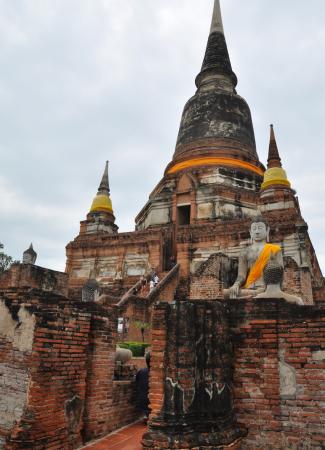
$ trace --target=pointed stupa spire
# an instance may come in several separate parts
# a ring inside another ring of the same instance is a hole
[[[268,163],[268,168],[277,167],[282,167],[281,159],[279,153],[275,136],[274,127],[271,123],[270,128],[270,140],[269,144]]]
[[[291,188],[291,184],[288,180],[286,172],[282,167],[281,159],[279,153],[278,149],[273,125],[270,125],[270,138],[268,158],[268,168],[264,174],[264,179],[260,189],[264,190],[271,187],[282,187]]]
[[[110,194],[109,181],[109,172],[108,168],[109,164],[109,161],[106,161],[105,168],[103,175],[98,191],[98,193],[108,194],[108,195]]]
[[[110,197],[109,179],[108,170],[108,161],[106,161],[105,168],[98,190],[97,194],[94,199],[89,213],[100,212],[107,212],[113,215],[112,203]]]
[[[215,0],[212,20],[210,32],[211,35],[214,32],[219,32],[223,34],[224,34],[223,24],[222,19],[221,11],[220,2],[219,0]]]
[[[220,0],[215,0],[211,26],[206,51],[201,70],[196,79],[196,84],[199,89],[202,85],[206,85],[207,81],[210,83],[213,78],[218,77],[224,77],[230,81],[233,89],[237,86],[237,78],[232,69],[229,55],[225,38],[220,5]]]

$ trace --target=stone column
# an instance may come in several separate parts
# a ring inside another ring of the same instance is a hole
[[[150,397],[152,412],[149,423],[149,429],[143,439],[143,448],[152,450],[158,448],[178,449],[191,448],[209,449],[214,448],[238,448],[243,432],[237,427],[233,409],[232,392],[232,380],[233,350],[229,330],[226,306],[218,302],[202,301],[192,302],[184,301],[173,305],[162,303],[155,306],[153,321],[153,334],[152,357],[150,380]]]

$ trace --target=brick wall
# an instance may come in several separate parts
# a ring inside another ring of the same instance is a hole
[[[190,287],[190,300],[202,299],[211,300],[219,298],[222,296],[223,285],[221,281],[214,276],[207,275],[205,276],[191,276]]]
[[[87,359],[86,390],[83,436],[86,441],[90,440],[108,433],[111,429],[111,423],[113,419],[114,413],[112,409],[112,397],[115,359],[116,337],[116,319],[114,310],[105,308],[101,308],[97,305],[91,303],[92,313],[90,327],[88,351]]]
[[[2,299],[0,301],[0,449],[5,436],[9,433],[14,426],[16,421],[20,420],[27,404],[28,387],[30,379],[30,375],[28,369],[30,365],[32,356],[32,345],[34,337],[34,316],[25,307],[22,311],[20,307],[11,307],[11,303]],[[21,317],[23,312],[24,317],[19,318],[19,314]],[[17,326],[20,319],[20,327]]]
[[[232,304],[232,319],[236,336],[235,343],[235,402],[238,421],[248,428],[248,436],[244,442],[243,449],[252,450],[259,449],[268,450],[289,448],[293,450],[298,449],[323,449],[325,445],[325,313],[324,309],[308,306],[301,307],[287,304],[283,301],[268,300],[261,302],[252,301],[246,302],[237,301]]]
[[[8,406],[14,407],[15,416],[13,422],[5,427],[1,434],[8,436],[6,449],[20,449],[32,444],[34,449],[43,448],[74,448],[81,443],[82,414],[85,394],[86,354],[88,342],[90,313],[74,309],[68,302],[63,302],[62,298],[53,294],[37,292],[12,291],[2,296],[15,324],[15,334],[5,333],[5,326],[1,330],[1,339],[5,344],[1,349],[1,360],[8,370],[2,371],[2,393]],[[22,336],[17,335],[17,330],[22,330]]]
[[[97,438],[136,419],[138,415],[134,405],[134,393],[132,382],[114,382],[114,372],[117,325],[117,311],[115,307],[93,303],[70,301],[65,297],[37,289],[11,287],[0,291],[0,443],[8,450],[16,450],[30,447],[34,449],[74,449],[86,441]]]
[[[113,401],[112,405],[115,411],[113,420],[112,425],[115,429],[120,428],[135,421],[139,418],[141,414],[136,408],[136,396],[135,385],[134,381],[114,381],[113,386]]]
[[[285,273],[284,271],[283,289],[284,291],[298,296],[302,298],[305,304],[314,304],[313,295],[311,274],[309,269],[306,267],[300,268],[294,260],[290,257],[285,257],[284,261]]]
[[[89,338],[87,373],[86,384],[87,384],[85,404],[83,436],[86,441],[88,441],[102,436],[135,420],[138,416],[133,400],[134,394],[133,384],[128,381],[114,381],[115,353],[117,338],[117,309],[113,308],[103,308],[98,305],[93,304],[88,306],[93,309],[92,314]]]
[[[66,296],[68,291],[68,275],[65,273],[51,270],[41,267],[29,264],[13,264],[10,269],[0,276],[0,289],[20,288],[37,289],[44,291]]]
[[[150,366],[151,364],[150,377],[150,389],[149,396],[151,412],[152,417],[158,416],[163,407],[165,373],[165,352],[167,340],[167,329],[166,325],[167,321],[167,313],[168,307],[167,303],[162,303],[162,304],[155,306],[152,322],[152,334],[151,359]]]

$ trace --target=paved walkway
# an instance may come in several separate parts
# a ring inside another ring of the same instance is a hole
[[[82,450],[142,450],[141,441],[143,435],[147,428],[142,422],[138,422],[138,423],[131,425],[109,435],[97,441],[91,443],[81,449]]]

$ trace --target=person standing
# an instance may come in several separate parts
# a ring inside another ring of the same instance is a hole
[[[147,367],[139,370],[136,375],[136,386],[137,400],[136,405],[138,410],[139,410],[145,414],[145,420],[147,420],[151,411],[149,405],[149,381],[150,365],[150,361],[151,357],[150,352],[147,352],[145,356],[146,362]]]
[[[153,282],[154,280],[154,286],[155,288],[158,284],[160,280],[159,279],[158,275],[156,274],[155,274],[154,278]]]

